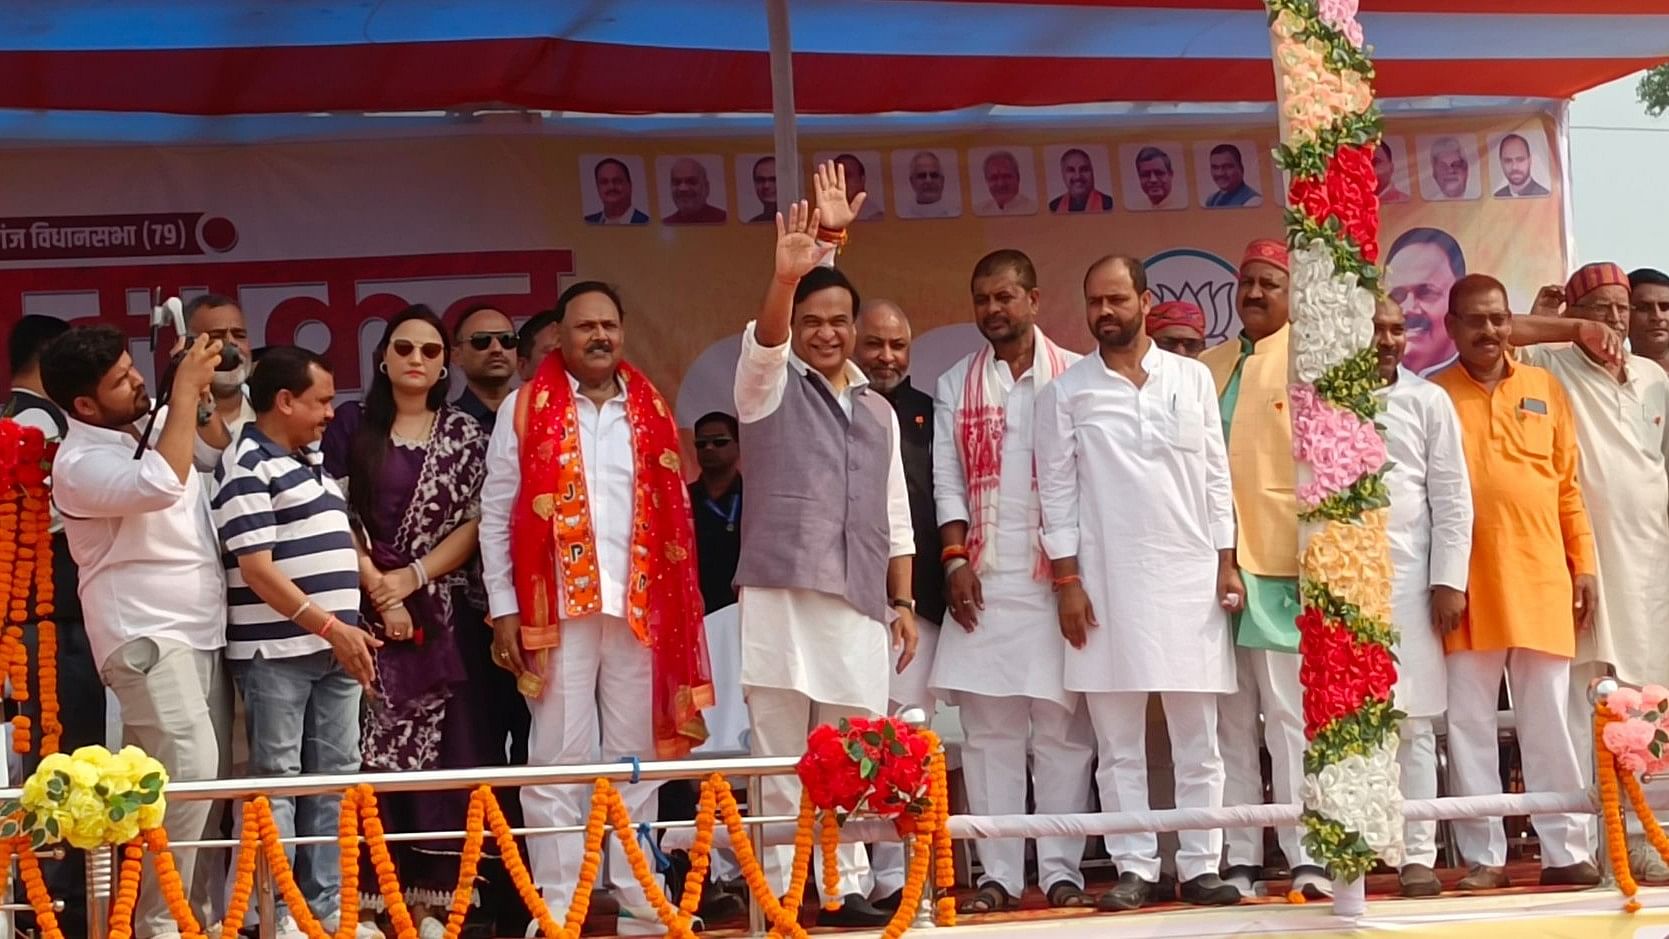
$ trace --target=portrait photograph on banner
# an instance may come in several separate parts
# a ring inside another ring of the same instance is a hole
[[[1416,143],[1420,164],[1420,193],[1426,201],[1476,200],[1483,192],[1484,173],[1476,134],[1457,132],[1418,136]]]
[[[1113,211],[1115,199],[1111,196],[1113,175],[1109,166],[1106,147],[1098,144],[1057,144],[1043,148],[1044,175],[1047,182],[1048,210],[1051,214],[1092,214]]]
[[[660,194],[660,209],[663,225],[721,224],[728,220],[729,214],[726,208],[726,186],[723,157],[711,154],[658,157],[655,165]]]
[[[977,216],[1023,216],[1036,214],[1039,206],[1035,154],[1032,148],[1024,146],[974,147],[967,151],[973,214]]]
[[[962,214],[962,190],[957,151],[950,149],[899,149],[890,153],[893,179],[901,182],[894,187],[894,203],[897,217],[909,219],[937,219],[952,218]]]
[[[1532,125],[1504,134],[1492,135],[1487,139],[1491,159],[1490,184],[1494,198],[1533,198],[1550,196],[1553,182],[1552,167],[1547,137],[1540,128]]]
[[[1373,166],[1376,178],[1377,192],[1382,206],[1408,203],[1412,189],[1406,138],[1387,134],[1380,140],[1373,153]]]
[[[644,171],[644,160],[638,155],[582,155],[579,159],[579,188],[581,209],[585,223],[600,225],[646,225],[651,220],[648,211],[650,185]]]
[[[1162,211],[1184,209],[1190,207],[1183,145],[1171,141],[1123,144],[1119,149],[1119,169],[1123,184],[1124,206],[1133,211]]]
[[[879,150],[860,150],[834,150],[814,152],[812,165],[806,168],[802,180],[809,180],[817,165],[832,161],[845,170],[847,199],[854,201],[859,194],[868,193],[858,215],[858,221],[870,221],[880,219],[887,215],[886,204],[885,163]],[[810,192],[808,184],[801,187],[806,192]]]
[[[776,158],[772,153],[744,153],[735,156],[735,190],[737,194],[737,215],[740,220],[751,223],[772,223],[779,209],[777,191]]]
[[[1240,208],[1261,206],[1264,201],[1263,190],[1265,177],[1262,171],[1264,164],[1263,155],[1268,152],[1249,140],[1196,142],[1193,152],[1200,206],[1207,208]]]

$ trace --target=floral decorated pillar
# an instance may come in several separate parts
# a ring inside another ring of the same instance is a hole
[[[1361,913],[1362,878],[1379,857],[1395,867],[1404,853],[1395,710],[1391,692],[1395,679],[1391,594],[1385,442],[1375,419],[1382,406],[1371,328],[1378,288],[1378,200],[1371,158],[1381,132],[1370,85],[1373,69],[1353,0],[1269,0],[1282,141],[1277,160],[1290,176],[1287,236],[1291,253],[1291,404],[1299,483],[1302,677],[1307,744],[1303,790],[1305,843],[1335,879],[1337,912]]]

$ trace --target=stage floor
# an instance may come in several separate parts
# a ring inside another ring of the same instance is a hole
[[[1354,922],[1333,916],[1328,902],[1294,905],[1279,899],[1260,899],[1229,908],[1202,909],[1173,905],[1120,915],[1030,908],[1018,912],[967,917],[949,934],[972,937],[1034,937],[1038,939],[1083,939],[1112,936],[1122,939],[1211,939],[1215,937],[1290,936],[1320,939],[1382,935],[1410,939],[1669,939],[1669,887],[1640,889],[1641,911],[1625,914],[1621,896],[1612,888],[1573,891],[1528,887],[1477,895],[1450,895],[1418,901],[1371,894],[1366,917]],[[812,930],[816,933],[870,939],[880,931]],[[706,933],[715,937],[747,935],[744,930],[720,929]]]

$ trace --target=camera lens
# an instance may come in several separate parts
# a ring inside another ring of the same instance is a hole
[[[241,365],[241,356],[238,348],[228,342],[223,347],[219,361],[215,367],[215,371],[227,372],[236,370]]]

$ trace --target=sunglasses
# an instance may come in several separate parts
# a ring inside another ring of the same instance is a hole
[[[478,351],[486,351],[496,340],[501,349],[508,350],[515,348],[517,344],[517,335],[513,332],[505,332],[501,333],[476,333],[468,338],[469,346]]]
[[[721,448],[730,445],[734,440],[729,437],[716,437],[712,438],[698,438],[693,441],[694,447],[698,450],[713,448]]]
[[[408,357],[416,350],[420,348],[424,358],[431,360],[440,358],[444,352],[444,345],[439,342],[427,342],[419,344],[407,339],[396,339],[390,343],[390,348],[397,357]]]

